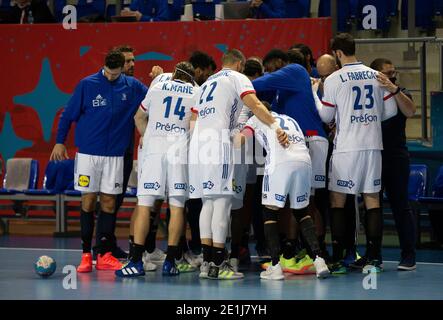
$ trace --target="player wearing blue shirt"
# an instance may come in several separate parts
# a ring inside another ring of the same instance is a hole
[[[79,149],[75,161],[75,189],[82,192],[80,221],[83,252],[81,264],[76,271],[81,272],[92,272],[92,264],[91,245],[94,227],[94,215],[97,199],[97,193],[100,192],[101,213],[97,223],[97,233],[103,234],[96,266],[96,270],[115,270],[121,268],[121,263],[110,253],[112,244],[115,203],[116,195],[122,193],[123,175],[123,157],[128,146],[134,129],[133,117],[140,103],[147,92],[147,88],[137,80],[122,74],[125,58],[120,51],[110,50],[105,59],[105,66],[97,73],[82,79],[76,88],[60,119],[56,142],[49,160],[61,160],[69,158],[64,143],[72,122],[76,122],[76,134],[75,139],[76,145]]]
[[[169,19],[168,2],[164,0],[131,0],[130,10],[125,10],[121,11],[121,16],[135,16],[137,20],[142,22],[163,21],[168,21]]]
[[[251,18],[263,19],[276,18],[285,18],[285,4],[284,0],[251,0]]]

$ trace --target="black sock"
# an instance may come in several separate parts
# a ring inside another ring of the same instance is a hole
[[[99,236],[98,253],[103,254],[112,251],[113,246],[114,242],[113,226],[115,220],[114,213],[109,213],[101,211],[98,217],[97,222],[97,232]]]
[[[214,264],[218,266],[222,264],[225,259],[225,249],[223,248],[211,247],[214,249],[212,250],[213,260]]]
[[[145,249],[144,245],[140,245],[135,243],[133,245],[133,251],[131,259],[132,262],[136,263],[140,261],[141,261],[143,253],[144,253]]]
[[[168,246],[167,251],[166,260],[170,262],[175,262],[175,260],[179,260],[181,257],[182,256],[178,256],[179,252],[179,250],[178,246]]]
[[[231,247],[230,258],[237,258],[238,260],[239,256],[240,248],[240,244],[236,244],[231,242]]]
[[[284,258],[286,259],[290,259],[294,257],[295,256],[296,246],[296,240],[292,239],[286,239],[284,242],[282,249],[282,253]]]
[[[185,236],[181,236],[180,238],[179,245],[179,251],[180,257],[182,256],[184,255],[182,254],[188,250],[187,241]]]
[[[316,256],[322,256],[322,255],[316,234],[316,230],[315,226],[311,217],[303,219],[299,223],[299,227],[300,225],[301,232],[309,247],[312,254],[312,258],[315,259]]]
[[[243,231],[242,239],[241,242],[241,246],[248,248],[249,240],[249,228],[245,228]]]
[[[87,212],[81,209],[80,214],[81,236],[83,253],[90,253],[91,251],[93,234],[94,230],[94,211],[92,212]]]
[[[323,253],[325,253],[327,252],[325,237],[325,235],[321,235],[317,236],[317,238],[319,243],[320,249]]]
[[[381,260],[381,249],[383,230],[383,221],[382,212],[381,208],[375,208],[366,210],[366,218],[365,216],[366,223],[367,251],[367,255],[369,260],[378,259],[376,260]]]
[[[145,244],[145,249],[148,253],[152,253],[155,250],[156,246],[156,236],[158,228],[158,226],[155,222],[156,218],[156,214],[152,211],[150,218],[150,226],[149,231],[146,237]]]
[[[265,242],[266,240],[268,252],[270,253],[272,261],[272,265],[276,266],[279,262],[280,247],[280,243],[278,229],[278,223],[266,223],[268,224],[264,224]]]
[[[131,258],[133,249],[134,237],[133,235],[129,235],[129,251],[128,260],[132,259]]]
[[[346,222],[345,215],[345,208],[330,208],[331,220],[331,232],[332,236],[333,258],[333,262],[337,262],[343,259],[343,255],[345,235]]]
[[[203,261],[210,262],[212,261],[212,246],[207,246],[209,245],[202,244],[203,260]]]

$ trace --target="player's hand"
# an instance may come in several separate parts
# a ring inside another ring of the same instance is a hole
[[[377,79],[380,84],[381,87],[387,90],[392,93],[397,92],[395,91],[399,88],[394,84],[392,83],[386,75],[380,72],[378,72]]]
[[[135,14],[135,12],[130,10],[131,9],[126,8],[120,12],[120,15],[123,16],[134,16]]]
[[[62,144],[56,144],[53,149],[49,160],[52,161],[61,161],[67,159],[69,159],[68,153],[66,147]]]
[[[135,16],[137,21],[140,21],[142,17],[142,13],[138,11],[135,11],[135,15],[134,13]]]
[[[277,128],[276,131],[277,137],[280,144],[285,148],[287,148],[289,146],[289,142],[287,133],[282,129],[281,128]]]
[[[318,86],[319,88],[320,82],[321,80],[319,79],[311,78],[311,81],[312,91],[316,93],[318,90]]]
[[[159,75],[164,73],[164,71],[161,66],[156,65],[154,66],[153,66],[151,71],[149,75],[149,76],[153,79]]]
[[[251,3],[251,7],[260,7],[263,3],[263,1],[261,0],[252,0]]]

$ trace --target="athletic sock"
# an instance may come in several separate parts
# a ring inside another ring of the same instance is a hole
[[[91,252],[92,242],[94,227],[94,212],[89,212],[83,210],[83,208],[80,212],[81,237],[83,253],[89,253]]]

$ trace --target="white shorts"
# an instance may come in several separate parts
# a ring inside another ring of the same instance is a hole
[[[312,167],[312,188],[317,189],[326,188],[326,163],[327,159],[329,142],[326,138],[318,136],[312,136],[306,138],[308,146],[311,159]]]
[[[381,189],[381,170],[382,162],[380,150],[369,150],[365,151],[361,151],[336,153],[331,156],[329,174],[329,190],[337,192],[349,194],[370,193],[378,193]]]
[[[307,207],[309,204],[309,198],[311,186],[311,181],[312,169],[310,163],[302,161],[294,161],[279,164],[274,167],[271,175],[267,175],[266,171],[263,179],[262,196],[262,204],[274,206],[281,208],[285,207],[285,205],[288,195],[291,209],[301,209]]]
[[[109,194],[122,194],[123,178],[123,156],[117,157],[99,156],[77,153],[75,157],[74,174],[74,189],[86,193],[95,193],[99,192]]]
[[[144,154],[142,163],[139,164],[140,178],[138,182],[137,196],[141,196],[148,195],[155,196],[160,199],[164,199],[168,196],[188,197],[188,169],[187,164],[173,164],[168,161],[167,154]]]

